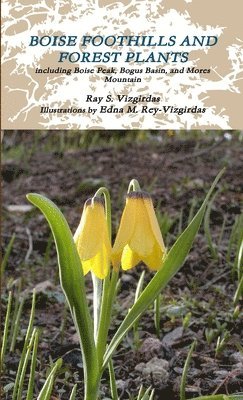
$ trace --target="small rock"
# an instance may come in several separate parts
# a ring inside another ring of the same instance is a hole
[[[69,337],[69,342],[73,343],[74,344],[79,345],[80,341],[79,342],[79,337],[78,333],[75,333]]]
[[[187,188],[189,189],[204,188],[204,182],[203,180],[199,178],[195,178],[195,179],[189,181],[186,185]]]
[[[162,344],[169,347],[173,346],[178,340],[179,339],[181,339],[183,335],[183,327],[180,327],[176,328],[172,331],[168,333],[164,336],[162,340]]]
[[[44,297],[48,298],[48,295],[49,293],[54,291],[55,287],[49,280],[48,280],[41,282],[36,285],[35,288],[36,295],[38,299],[38,303],[40,299],[43,300],[43,296]],[[30,304],[31,304],[33,292],[33,291],[32,287],[31,289],[25,289],[21,294],[23,297],[27,299]]]
[[[26,213],[31,211],[35,208],[31,205],[8,205],[4,207],[6,208],[5,209],[10,212],[13,213]]]
[[[243,356],[240,352],[236,352],[232,354],[231,353],[229,360],[230,358],[230,361],[234,364],[243,364]]]
[[[217,370],[213,372],[214,376],[216,377],[216,381],[220,381],[226,377],[228,377],[226,376],[230,373],[226,370]]]
[[[169,377],[168,368],[169,370],[169,365],[168,361],[154,357],[147,363],[142,363],[138,364],[135,368],[136,371],[141,372],[144,378],[152,379],[154,384],[156,385],[167,384]]]
[[[115,381],[117,382],[116,383],[117,389],[122,391],[123,393],[128,387],[128,382],[125,380],[119,379]]]
[[[157,338],[151,337],[147,338],[146,338],[142,344],[139,350],[139,354],[143,360],[148,361],[152,358],[156,356],[162,355],[163,349],[161,341]]]
[[[48,291],[53,290],[55,289],[54,285],[48,280],[41,282],[35,286],[35,288],[36,294],[41,293]]]

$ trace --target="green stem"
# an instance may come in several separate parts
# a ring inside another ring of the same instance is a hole
[[[6,316],[4,325],[4,329],[2,341],[1,355],[0,370],[1,372],[3,369],[4,360],[7,344],[8,340],[8,336],[10,317],[12,301],[12,293],[10,290],[8,298],[8,302]]]
[[[141,191],[141,189],[139,183],[136,179],[132,179],[129,184],[128,190],[127,193],[130,193],[132,191]]]
[[[110,239],[111,239],[111,205],[110,194],[107,188],[106,187],[102,187],[98,189],[95,194],[94,197],[98,197],[102,195],[104,196],[105,202],[105,208],[108,231]]]
[[[102,368],[103,358],[106,348],[108,333],[110,325],[113,304],[116,291],[116,287],[119,274],[119,271],[112,270],[111,280],[109,276],[105,279],[103,289],[101,308],[100,318],[97,339],[97,349],[98,361],[100,369]]]
[[[154,302],[154,320],[156,331],[157,337],[160,338],[160,311],[161,299],[161,295],[159,294],[156,298]]]
[[[108,317],[109,299],[109,293],[110,279],[109,274],[105,279],[103,285],[103,290],[101,302],[100,318],[98,327],[97,338],[97,350],[98,362],[99,368],[101,368],[103,357],[106,347],[107,338],[109,326],[108,328],[108,323],[109,315]]]
[[[101,306],[102,286],[102,280],[96,277],[96,276],[92,271],[91,276],[92,274],[93,288],[93,308],[94,328],[94,334],[95,344],[97,341],[97,337],[99,321],[100,311]]]
[[[112,400],[119,400],[117,389],[115,376],[114,369],[112,361],[110,358],[108,366],[109,366],[109,368],[110,384]]]
[[[97,345],[99,338],[100,322],[104,318],[103,314],[107,311],[106,310],[107,293],[109,289],[109,282],[110,278],[109,275],[105,278],[103,286],[101,281],[92,274],[94,292],[93,293],[93,297],[94,319],[94,336]],[[94,197],[98,197],[103,195],[105,200],[105,209],[107,225],[109,237],[111,242],[112,231],[111,228],[111,204],[110,193],[106,187],[101,187],[95,193]],[[102,291],[102,285],[103,287],[103,294]],[[103,340],[105,341],[105,337]]]
[[[115,295],[117,282],[119,273],[116,271],[112,270],[112,273],[107,276],[104,280],[99,317],[97,336],[96,344],[97,348],[97,352],[99,368],[101,369],[103,361],[103,356],[105,352],[112,311],[112,307]],[[104,187],[100,187],[93,197],[103,195],[105,200],[105,210],[109,236],[111,241],[112,236],[111,221],[111,203],[109,191]]]
[[[180,400],[186,400],[186,393],[185,395],[186,388],[187,372],[188,374],[189,365],[191,360],[192,354],[194,350],[196,345],[196,341],[195,340],[192,344],[187,357],[184,367],[182,375],[182,378],[180,388]]]
[[[140,276],[137,286],[135,294],[134,304],[137,301],[142,291],[144,282],[145,270],[144,270]],[[134,323],[133,327],[134,339],[135,348],[138,349],[139,345],[139,334],[138,329],[139,323],[139,319]]]
[[[107,324],[108,326],[108,316],[107,312],[108,308],[109,290],[110,284],[110,274],[108,274],[103,283],[103,288],[102,295],[100,291],[99,294],[100,298],[95,301],[100,303],[100,308],[97,333],[96,337],[96,341],[98,361],[99,369],[102,364],[103,356],[105,351],[107,339],[108,331]],[[97,191],[94,196],[95,197],[102,196],[103,194],[105,201],[105,209],[108,232],[111,241],[111,204],[110,195],[108,189],[104,187],[100,187]]]

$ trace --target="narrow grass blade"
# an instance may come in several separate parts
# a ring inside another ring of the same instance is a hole
[[[68,313],[68,307],[69,307],[66,301],[65,302],[63,310],[61,319],[60,332],[60,341],[61,345],[63,344],[65,332],[66,330],[67,319]]]
[[[10,348],[10,352],[13,352],[15,348],[16,341],[18,332],[20,325],[20,318],[21,316],[24,303],[24,299],[22,298],[19,303],[19,305],[16,317],[13,322],[14,325],[13,330],[12,338]],[[16,301],[18,301],[17,298]]]
[[[230,258],[232,250],[232,249],[237,241],[237,237],[239,236],[239,232],[243,231],[242,230],[243,219],[243,215],[239,215],[241,216],[236,217],[236,219],[232,229],[231,232],[229,240],[227,252],[226,256],[226,260],[229,264],[230,262]]]
[[[179,236],[182,232],[183,216],[183,212],[182,208],[179,215],[178,226],[178,234]]]
[[[64,293],[66,297],[79,335],[83,357],[86,388],[86,394],[87,398],[95,398],[97,394],[98,383],[99,379],[99,373],[97,355],[94,339],[92,321],[88,307],[81,264],[71,231],[65,218],[56,205],[48,199],[38,194],[27,194],[28,200],[41,210],[48,222],[52,231],[55,241],[58,256],[60,281]]]
[[[221,245],[225,230],[227,218],[226,215],[224,215],[223,220],[222,226],[220,232],[217,245],[219,247]]]
[[[110,359],[109,362],[108,366],[109,366],[110,385],[112,400],[119,400],[117,389],[116,381],[115,376],[113,364],[112,359]]]
[[[194,197],[193,197],[191,205],[189,212],[188,219],[188,224],[190,223],[193,217],[195,209],[197,203],[197,199]]]
[[[144,282],[145,270],[144,270],[140,276],[137,286],[135,294],[135,296],[134,302],[135,304],[142,291]],[[138,347],[139,343],[139,335],[138,330],[139,318],[134,324],[133,329],[134,337],[135,347]]]
[[[143,395],[143,385],[141,385],[139,391],[138,395],[137,400],[141,400]]]
[[[154,302],[154,321],[157,337],[160,338],[160,309],[161,299],[161,295],[159,294],[156,298]]]
[[[151,394],[151,387],[149,387],[145,392],[141,399],[142,400],[150,400],[151,396],[152,393],[153,395],[153,390]]]
[[[142,291],[143,285],[144,283],[145,269],[141,274],[138,282],[135,294],[135,298],[134,302],[135,304],[138,299]]]
[[[14,243],[16,235],[14,233],[11,238],[7,246],[5,254],[2,260],[1,267],[1,277],[3,277],[7,263]]]
[[[218,193],[218,190],[214,195],[213,197],[208,204],[205,214],[204,223],[204,229],[206,237],[211,254],[214,260],[217,260],[218,258],[218,254],[216,249],[213,243],[210,227],[210,217],[212,206],[213,203]]]
[[[235,261],[237,273],[238,279],[239,282],[242,276],[242,266],[243,248],[243,233],[240,239],[237,251],[236,261]]]
[[[36,295],[35,291],[33,291],[32,304],[29,322],[25,338],[25,340],[22,352],[20,359],[16,376],[15,381],[14,389],[13,393],[12,400],[16,400],[19,387],[22,370],[25,359],[26,354],[28,345],[29,345],[29,341],[32,333],[34,320],[35,308]]]
[[[20,377],[18,384],[18,387],[17,400],[21,400],[22,398],[23,389],[24,381],[25,376],[27,367],[30,357],[30,355],[32,348],[33,347],[36,333],[36,328],[35,328],[32,333],[30,340],[30,341],[27,347],[26,352],[24,355],[24,359],[21,372]]]
[[[51,395],[56,374],[61,367],[62,365],[62,360],[60,359],[58,359],[53,365],[45,382],[37,399],[38,400],[49,400]]]
[[[3,369],[4,361],[7,345],[8,339],[8,335],[10,318],[12,302],[13,295],[12,297],[12,292],[9,292],[7,308],[4,326],[4,330],[2,340],[1,356],[0,371],[4,370]]]
[[[234,305],[236,306],[238,303],[240,299],[243,295],[243,274],[241,278],[241,279],[237,287],[234,297]]]
[[[39,338],[39,334],[38,329],[36,329],[35,334],[33,348],[31,363],[30,369],[30,373],[28,387],[26,400],[33,400],[34,387],[35,379],[35,372],[37,360],[37,351]]]
[[[189,366],[191,360],[192,354],[194,350],[196,345],[196,341],[195,340],[192,344],[188,354],[187,357],[183,370],[181,382],[180,387],[180,400],[186,400],[186,391],[185,393],[186,387],[186,383]]]
[[[149,399],[149,400],[153,400],[155,391],[154,388],[151,392]]]
[[[238,393],[240,394],[228,395],[221,394],[217,395],[214,395],[202,396],[191,399],[189,400],[243,400],[243,393]]]
[[[194,218],[177,240],[169,252],[164,262],[163,266],[155,275],[143,291],[136,302],[130,310],[115,334],[108,347],[104,356],[103,368],[105,368],[109,360],[116,348],[123,338],[126,333],[140,316],[149,306],[182,266],[191,247],[201,224],[208,201],[215,187],[224,171],[224,168],[216,177],[203,203]]]
[[[72,390],[69,400],[76,400],[77,386],[77,384],[75,384]]]
[[[19,300],[21,296],[22,286],[22,278],[18,278],[14,286],[16,286],[16,290],[14,290],[15,295],[14,308],[13,306],[12,316],[11,318],[12,322],[10,330],[10,336],[12,339],[15,326],[14,321],[16,321],[19,307],[19,303],[18,298]]]

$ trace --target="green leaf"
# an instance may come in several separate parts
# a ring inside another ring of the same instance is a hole
[[[32,193],[27,195],[27,199],[42,211],[49,224],[53,234],[58,256],[60,282],[70,308],[77,330],[79,334],[84,365],[84,369],[86,389],[86,394],[87,398],[95,398],[98,390],[99,374],[96,348],[94,342],[92,320],[89,311],[86,296],[82,267],[72,234],[65,218],[59,209],[53,202],[41,195]]]
[[[155,275],[143,291],[136,302],[130,310],[115,334],[108,347],[104,356],[103,369],[105,369],[110,358],[128,330],[131,328],[134,323],[140,316],[150,305],[173,277],[183,264],[193,243],[195,237],[198,231],[202,221],[208,201],[215,187],[224,171],[224,169],[222,169],[215,179],[203,203],[195,216],[187,227],[177,240],[169,252],[164,262],[163,266]]]

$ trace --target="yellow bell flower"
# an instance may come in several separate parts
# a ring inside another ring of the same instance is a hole
[[[151,197],[146,192],[133,191],[128,194],[126,198],[126,204],[122,215],[120,224],[112,252],[112,262],[115,269],[117,269],[121,263],[122,269],[127,270],[133,267],[142,261],[152,270],[158,270],[162,265],[163,260],[166,251],[161,233],[153,206]]]
[[[81,218],[80,223],[74,236],[74,241],[77,247],[78,252],[82,265],[84,276],[91,270],[99,279],[104,279],[107,275],[109,270],[111,258],[111,245],[109,237],[104,207],[101,199],[96,197],[86,201]]]

